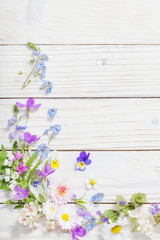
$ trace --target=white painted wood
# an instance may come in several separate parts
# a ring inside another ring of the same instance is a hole
[[[19,210],[14,210],[12,206],[0,205],[1,219],[3,219],[0,226],[0,239],[7,240],[13,239],[13,240],[17,239],[32,240],[38,239],[39,240],[43,239],[50,240],[50,239],[55,240],[63,240],[63,239],[67,240],[71,240],[72,238],[70,234],[70,233],[63,232],[58,230],[49,232],[48,233],[45,229],[45,225],[42,221],[40,224],[40,228],[36,230],[28,231],[30,230],[25,229],[25,227],[20,225],[17,221],[17,215],[18,217]],[[98,240],[102,240],[101,231],[101,226],[96,226],[96,227],[91,230],[93,231],[88,232],[86,236],[82,238],[85,240],[91,239]],[[129,239],[128,240],[145,240],[149,239],[146,236],[139,233],[132,233]],[[108,204],[104,204],[99,207],[99,209],[104,210],[112,208],[116,209],[115,205]],[[159,239],[159,235],[160,233],[158,227],[157,227],[154,234],[153,235],[152,240],[157,240]]]
[[[32,51],[25,46],[0,46],[0,81],[1,85],[0,92],[0,97],[25,97],[29,96],[46,97],[124,97],[151,97],[160,96],[160,70],[159,66],[160,60],[160,46],[105,46],[101,45],[87,46],[54,46],[56,45],[48,46],[41,46],[42,51],[48,54],[50,59],[47,63],[47,79],[53,82],[54,86],[52,94],[46,96],[44,91],[39,90],[42,85],[40,79],[33,80],[32,84],[22,91],[21,87],[26,77],[17,75],[20,70],[27,74],[31,71],[32,66],[29,62],[31,58]]]
[[[160,0],[136,0],[132,1],[124,0],[83,0],[79,1],[69,0],[60,0],[56,1],[50,0],[44,1],[46,0],[7,0],[1,2],[0,14],[1,18],[1,30],[0,43],[5,44],[10,43],[15,44],[20,43],[24,43],[29,40],[38,43],[73,44],[81,43],[96,44],[111,44],[120,43],[124,44],[129,43],[134,44],[140,43],[142,44],[147,43],[151,44],[160,43]]]
[[[95,150],[140,150],[159,149],[160,143],[160,129],[159,125],[160,99],[55,99],[36,99],[36,103],[43,103],[40,109],[31,114],[31,117],[28,124],[29,128],[28,129],[32,134],[36,134],[41,137],[41,141],[46,141],[48,137],[42,135],[45,129],[54,124],[60,124],[62,128],[61,134],[57,135],[56,140],[52,140],[51,148],[59,150],[80,150],[84,149]],[[3,142],[8,149],[10,147],[8,137],[9,130],[7,127],[7,121],[12,115],[12,106],[17,100],[15,99],[4,99],[0,101],[1,108],[0,121],[1,122],[0,129],[0,142]],[[47,112],[50,107],[54,107],[59,109],[54,121],[48,122]],[[21,102],[25,103],[27,99],[17,99]],[[25,110],[21,109],[22,116]]]
[[[61,178],[65,180],[68,180],[72,187],[74,193],[80,198],[86,192],[85,200],[89,201],[91,197],[98,192],[104,192],[104,197],[103,202],[116,202],[116,195],[123,195],[129,201],[132,194],[139,192],[146,193],[148,202],[158,202],[160,198],[159,188],[160,184],[160,151],[149,151],[137,152],[133,151],[129,152],[91,152],[91,156],[92,164],[83,172],[75,171],[75,167],[76,159],[80,153],[78,151],[60,152],[60,161],[61,163],[59,169],[52,175],[50,179],[55,179]],[[88,180],[89,177],[94,177],[99,181],[99,185],[97,190],[87,190],[85,184]],[[0,191],[0,202],[2,203],[10,198],[9,192],[6,195],[6,192]],[[52,159],[52,152],[50,155],[50,159]]]

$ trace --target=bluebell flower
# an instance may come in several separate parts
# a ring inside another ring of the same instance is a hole
[[[154,208],[151,208],[151,213],[154,215],[158,215],[160,211],[159,204],[160,203],[152,204],[151,202],[151,206]]]
[[[57,112],[57,109],[55,108],[50,108],[48,111],[49,116],[52,118],[54,118]]]
[[[50,126],[50,130],[52,131],[54,135],[56,135],[60,132],[61,128],[61,126],[57,124]]]
[[[41,61],[42,60],[48,61],[49,59],[47,55],[45,54],[41,54],[40,57]]]
[[[77,159],[77,163],[75,167],[77,169],[75,170],[84,171],[85,170],[87,165],[91,164],[92,161],[89,159],[90,153],[87,154],[85,151],[82,151]]]
[[[91,197],[91,202],[102,202],[104,195],[103,193],[97,193]]]
[[[96,224],[95,218],[92,222],[87,224],[86,228],[89,232]]]
[[[40,50],[36,50],[38,51],[34,51],[33,54],[33,55],[38,56],[40,54]]]
[[[9,127],[14,125],[17,121],[16,117],[13,116],[12,118],[8,120],[8,125]]]
[[[40,185],[40,181],[34,181],[33,183],[33,187],[38,187],[36,186]]]

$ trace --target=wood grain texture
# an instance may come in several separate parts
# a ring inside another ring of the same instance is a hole
[[[67,178],[73,188],[73,192],[79,197],[83,196],[84,192],[86,192],[86,196],[83,198],[89,201],[94,194],[98,192],[104,192],[104,197],[103,202],[107,203],[116,202],[116,195],[123,195],[129,201],[133,193],[139,192],[143,192],[147,194],[147,202],[158,202],[160,198],[159,185],[160,187],[160,151],[156,151],[138,152],[135,151],[131,152],[91,152],[91,156],[92,164],[83,172],[75,171],[75,165],[79,152],[74,152],[70,151],[68,152],[60,152],[60,166],[53,175],[50,176],[50,180],[53,179],[53,182],[60,178],[64,179],[66,182]],[[86,190],[86,184],[89,180],[90,177],[94,177],[99,183],[97,190]],[[0,203],[2,203],[10,198],[10,194],[2,191],[0,191]],[[52,159],[53,153],[50,153],[50,159]]]
[[[41,141],[46,141],[48,137],[42,135],[45,129],[54,124],[60,124],[62,128],[61,134],[57,135],[56,140],[52,140],[51,148],[59,150],[80,150],[84,149],[95,150],[145,150],[160,149],[160,129],[159,125],[160,99],[55,99],[36,99],[37,103],[41,102],[42,104],[41,109],[33,112],[28,124],[29,128],[28,129],[33,134],[37,134],[38,136],[42,136]],[[0,123],[1,121],[0,130],[0,140],[8,149],[9,147],[8,134],[10,130],[7,127],[7,120],[12,116],[11,112],[16,99],[4,99],[0,101],[1,108]],[[58,109],[58,113],[54,121],[48,122],[47,112],[50,107],[54,107]],[[18,99],[18,101],[25,103],[26,99]],[[26,114],[24,110],[20,109],[22,115]],[[25,122],[20,123],[25,125]]]
[[[36,239],[41,240],[43,239],[48,240],[63,240],[63,239],[67,240],[71,240],[71,234],[64,232],[56,230],[56,231],[47,232],[43,220],[40,222],[40,226],[41,227],[36,230],[30,231],[26,229],[21,225],[17,222],[17,218],[19,211],[20,210],[13,210],[13,206],[0,205],[1,218],[3,219],[0,226],[0,239],[4,240],[8,240],[12,239],[15,240],[20,239],[29,240],[27,239],[34,240]],[[98,226],[94,228],[93,227],[92,231],[88,232],[86,236],[82,238],[85,240],[91,239],[98,240],[102,240],[101,231],[101,226]],[[132,233],[128,240],[149,240],[147,239],[149,238],[144,235],[135,233]],[[116,209],[116,206],[112,204],[113,205],[109,204],[104,205],[104,204],[99,206],[99,209],[103,211],[107,209],[114,208]],[[159,236],[160,232],[158,228],[156,228],[152,238],[152,240],[159,240]]]
[[[20,70],[27,74],[31,71],[32,66],[29,62],[31,58],[32,51],[27,48],[27,46],[0,46],[0,80],[1,84],[0,93],[0,98],[13,97],[25,97],[29,96],[40,97],[63,97],[67,98],[74,97],[152,97],[160,97],[160,70],[159,66],[160,60],[160,46],[105,46],[101,45],[93,46],[54,46],[56,45],[46,46],[41,46],[42,51],[48,54],[50,59],[47,63],[47,74],[46,79],[53,82],[54,86],[52,94],[46,96],[44,91],[39,90],[42,85],[39,79],[32,81],[31,85],[22,91],[21,88],[26,76],[17,76]]]
[[[0,44],[9,44],[26,43],[29,39],[34,42],[38,43],[73,44],[100,44],[113,44],[117,43],[126,44],[145,44],[143,43],[154,44],[160,43],[160,0],[137,0],[133,1],[123,0],[83,0],[79,1],[69,0],[46,0],[27,0],[23,1],[19,0],[6,0],[1,3],[0,16],[1,14],[1,29]]]

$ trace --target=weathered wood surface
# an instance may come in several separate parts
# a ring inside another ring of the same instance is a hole
[[[1,2],[0,17],[1,15],[1,29],[0,44],[23,44],[30,40],[37,43],[50,44],[50,43],[59,44],[110,44],[155,44],[160,43],[160,0],[136,0],[132,1],[124,0],[83,0],[79,1],[69,0],[61,0],[57,1],[53,0],[23,0],[7,0]]]
[[[113,45],[109,46],[101,45],[83,45],[65,46],[47,45],[40,46],[43,52],[49,55],[49,62],[47,62],[47,74],[46,79],[54,83],[53,93],[46,96],[44,91],[40,91],[39,89],[42,85],[40,80],[33,80],[31,84],[25,90],[21,91],[21,87],[27,76],[18,76],[18,72],[21,70],[25,74],[29,74],[33,65],[29,62],[32,57],[31,55],[32,51],[25,46],[17,46],[0,46],[0,77],[1,81],[0,90],[0,98],[13,97],[46,97],[48,98],[53,97],[74,98],[83,97],[160,97],[160,69],[159,65],[160,61],[160,46],[153,45],[149,46],[144,45],[142,46],[117,46]]]

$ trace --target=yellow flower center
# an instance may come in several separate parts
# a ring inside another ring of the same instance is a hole
[[[84,162],[80,162],[79,165],[80,167],[84,167],[85,163],[84,165]]]
[[[96,183],[94,179],[93,178],[91,181],[90,179],[90,183],[93,187]]]
[[[113,232],[111,233],[117,234],[121,231],[122,227],[119,225],[115,225],[117,226],[113,227],[111,231]]]
[[[63,221],[66,221],[66,223],[69,219],[69,215],[66,213],[65,212],[62,216]]]
[[[53,160],[51,166],[51,167],[55,169],[59,167],[59,161],[57,160]]]

